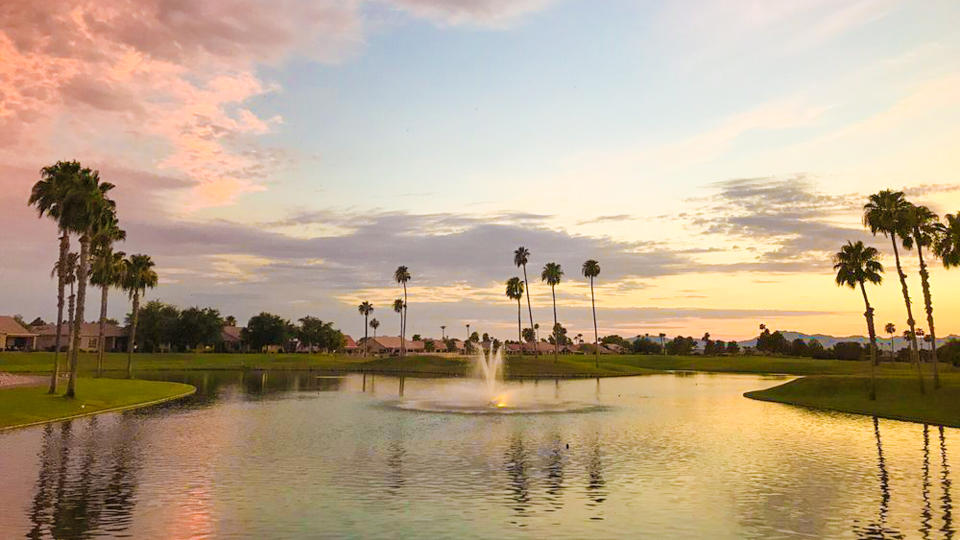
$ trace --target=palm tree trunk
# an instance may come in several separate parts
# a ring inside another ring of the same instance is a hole
[[[896,265],[907,312],[908,317],[907,322],[910,329],[911,339],[911,359],[916,364],[920,388],[921,393],[925,393],[925,386],[923,378],[922,369],[919,359],[919,354],[915,328],[915,321],[912,314],[912,309],[906,280],[906,276],[902,269],[896,238],[896,234],[891,234],[891,238],[894,252]]]
[[[53,368],[48,393],[55,394],[57,391],[59,372],[59,355],[61,344],[61,334],[63,322],[63,315],[65,288],[65,277],[64,270],[69,250],[69,237],[67,231],[61,231],[59,249],[58,270],[57,274],[58,282],[57,311],[57,322],[55,340]]]
[[[81,341],[81,333],[84,320],[85,302],[89,256],[90,239],[89,234],[83,234],[80,239],[80,250],[77,274],[77,303],[75,308],[73,334],[71,339],[72,347],[70,353],[70,369],[66,397],[74,399],[76,392],[76,380],[78,375],[79,361],[79,352]]]
[[[591,294],[591,298],[593,317],[594,326],[595,332],[595,367],[599,369],[599,344],[597,324],[596,310],[595,306],[594,283],[594,279],[593,277],[590,278]]]
[[[406,284],[407,283],[403,282],[404,296],[404,301],[402,317],[401,340],[401,358],[405,357],[405,335],[407,320],[407,291]]]
[[[873,308],[870,305],[863,281],[859,282],[865,304],[865,316],[867,323],[870,342],[871,385],[869,395],[871,400],[876,400],[877,387],[876,378],[876,367],[878,362],[878,358],[876,336],[874,322]]]
[[[132,302],[132,318],[130,330],[128,338],[128,347],[127,378],[131,379],[133,378],[132,357],[136,341],[136,334],[139,316],[139,290],[134,291]]]
[[[554,327],[555,350],[555,364],[558,360],[559,342],[559,333],[557,327],[557,313],[556,309],[555,286],[551,284],[553,303]]]
[[[69,363],[70,355],[69,354],[73,346],[72,339],[74,323],[76,295],[74,291],[75,285],[72,283],[70,284],[71,292],[68,299],[68,315],[67,338],[67,362]]]
[[[932,298],[929,281],[929,273],[923,257],[921,244],[918,240],[917,245],[917,250],[920,268],[919,273],[920,274],[929,334],[932,346],[931,351],[931,359],[933,366],[934,389],[940,389],[940,385],[936,347],[936,336],[935,332],[932,302]]]
[[[522,315],[521,302],[519,297],[517,297],[518,311],[518,344],[520,347],[520,351],[521,357],[523,350],[522,327]]]
[[[363,354],[365,358],[368,353],[369,344],[368,339],[368,315],[366,312],[364,315],[365,319],[364,328],[365,332],[364,337],[364,352]]]
[[[102,367],[104,355],[105,343],[105,327],[107,315],[108,297],[109,288],[106,284],[101,287],[101,305],[99,325],[98,346],[97,371],[96,377],[100,377],[102,374]]]
[[[524,278],[524,282],[526,293],[526,297],[528,305],[528,312],[531,330],[534,332],[535,355],[539,355],[539,348],[535,345],[537,345],[538,338],[536,329],[534,325],[532,314],[532,306],[530,296],[530,290],[527,275],[526,266],[524,263],[522,266]]]

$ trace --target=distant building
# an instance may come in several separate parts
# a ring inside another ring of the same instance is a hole
[[[401,337],[387,336],[378,336],[361,339],[356,344],[358,354],[362,354],[365,349],[371,354],[391,356],[399,355],[401,348]],[[461,353],[465,351],[463,341],[457,340],[450,340],[454,350],[448,350],[447,344],[441,339],[427,338],[415,341],[405,338],[405,348],[408,353],[418,354],[431,353]],[[433,344],[428,352],[427,342],[432,342]]]
[[[121,352],[126,350],[128,341],[126,329],[116,324],[106,323],[105,327],[104,342],[106,352]],[[80,341],[79,350],[83,352],[98,352],[100,347],[99,338],[99,322],[88,322],[81,325]],[[31,330],[37,334],[37,350],[54,351],[58,329],[57,324],[45,324],[31,327]],[[59,329],[61,350],[67,350],[72,331],[66,322]]]
[[[37,333],[20,324],[14,317],[8,316],[0,316],[0,351],[6,350],[29,351],[37,350]]]
[[[223,352],[233,353],[238,352],[248,352],[249,347],[242,335],[243,328],[235,326],[231,326],[227,325],[222,328],[221,332],[222,348]]]

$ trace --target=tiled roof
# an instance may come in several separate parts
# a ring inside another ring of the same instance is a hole
[[[48,324],[31,327],[32,330],[41,336],[56,336],[57,333],[56,324]],[[99,336],[99,322],[87,322],[82,324],[80,336]],[[107,323],[105,326],[105,337],[121,337],[126,335],[126,329],[115,324]],[[60,331],[61,337],[65,337],[69,334],[68,327],[68,323],[64,322]]]
[[[22,325],[15,319],[11,316],[0,316],[0,333],[12,337],[28,337],[35,336],[36,334]]]

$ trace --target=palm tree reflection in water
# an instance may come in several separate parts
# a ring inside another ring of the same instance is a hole
[[[113,438],[100,427],[96,416],[88,420],[88,435],[80,440],[73,435],[73,422],[63,422],[58,429],[53,425],[45,425],[39,457],[40,463],[35,494],[27,514],[32,526],[27,538],[85,538],[98,535],[116,535],[125,531],[129,526],[136,501],[137,465],[139,458],[132,434],[118,434]],[[110,454],[104,454],[104,440],[112,440],[113,447]],[[121,418],[119,427],[122,431],[126,422]],[[79,455],[79,459],[71,459],[71,455]]]
[[[505,465],[509,482],[509,496],[512,503],[512,507],[516,513],[517,517],[524,517],[529,515],[530,502],[529,456],[520,435],[514,435],[511,439],[505,457]]]
[[[943,515],[943,524],[941,530],[943,534],[944,538],[951,539],[954,535],[954,530],[952,526],[952,511],[951,488],[951,482],[949,478],[949,466],[947,461],[947,457],[944,433],[944,429],[942,425],[939,428],[939,437],[941,453],[941,476],[942,494],[941,498]]]
[[[890,497],[889,477],[883,453],[878,418],[874,417],[873,422],[878,455],[878,462],[881,497],[878,522],[870,523],[864,528],[855,523],[853,529],[855,536],[861,539],[902,539],[903,535],[898,531],[887,528],[886,522],[889,509]]]
[[[926,539],[930,537],[932,515],[930,499],[930,478],[929,471],[930,467],[929,438],[929,426],[924,423],[923,430],[922,491],[923,505],[923,509],[921,513],[921,525],[919,530],[923,538]]]

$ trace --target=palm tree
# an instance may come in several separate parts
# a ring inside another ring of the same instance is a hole
[[[559,348],[559,337],[557,316],[556,303],[555,288],[561,281],[563,274],[562,268],[558,263],[552,262],[548,262],[544,267],[541,274],[541,279],[551,287],[553,302],[554,328],[555,362],[558,360]]]
[[[904,248],[909,250],[916,246],[919,263],[919,271],[930,338],[934,344],[936,343],[932,301],[929,279],[929,272],[923,256],[923,247],[931,248],[936,245],[942,229],[938,216],[925,206],[911,204],[908,209],[907,215],[910,233],[902,239]],[[940,388],[938,364],[935,345],[931,350],[931,360],[933,368],[934,389]]]
[[[358,307],[358,312],[364,316],[364,350],[363,354],[365,358],[368,353],[369,346],[368,339],[369,316],[374,310],[373,305],[367,301],[363,301]]]
[[[892,322],[888,322],[885,326],[884,331],[890,335],[891,353],[891,360],[893,360],[895,356],[894,345],[894,335],[896,332],[896,325]]]
[[[526,266],[529,260],[530,252],[527,248],[520,246],[514,252],[514,263],[517,267],[521,267],[523,271],[523,276],[524,286],[527,298],[530,327],[534,332],[534,336],[535,354],[539,355],[537,328],[534,324],[532,314],[532,307],[529,284],[527,277],[527,273]]]
[[[54,165],[40,169],[41,179],[33,185],[27,205],[36,207],[40,217],[46,216],[57,222],[59,246],[58,267],[65,270],[70,246],[69,232],[72,228],[69,222],[72,215],[64,213],[64,203],[69,187],[77,182],[77,178],[82,167],[77,161],[65,162],[59,161]],[[59,354],[61,347],[61,332],[63,324],[64,297],[67,273],[57,270],[58,285],[57,308],[57,332],[55,336],[53,367],[48,393],[54,394],[57,390],[59,374]]]
[[[934,246],[934,252],[941,260],[945,268],[949,268],[960,267],[960,211],[955,214],[946,214],[944,217],[946,223],[940,224],[936,242]]]
[[[876,400],[876,366],[878,362],[876,335],[874,323],[874,311],[869,302],[864,283],[880,284],[882,280],[883,267],[879,260],[879,252],[874,248],[865,246],[860,240],[855,243],[849,242],[840,249],[834,256],[834,268],[837,272],[835,280],[838,286],[847,286],[851,288],[860,288],[865,304],[865,315],[870,339],[871,364],[871,377],[870,400]]]
[[[505,293],[508,298],[516,300],[518,308],[518,343],[522,350],[522,345],[523,341],[522,336],[522,319],[521,300],[524,295],[524,282],[518,277],[513,277],[506,281],[506,288]]]
[[[446,326],[444,325],[442,325],[440,326],[441,330],[442,339],[445,339],[445,332]]]
[[[913,317],[906,277],[901,264],[897,239],[908,237],[912,233],[907,227],[908,212],[910,205],[906,200],[903,193],[889,190],[884,190],[870,196],[869,201],[864,207],[863,222],[870,230],[873,235],[880,233],[891,239],[897,269],[907,313],[907,321],[909,329],[911,352],[911,359],[917,366],[921,393],[925,393],[925,388],[922,373],[922,367],[919,361],[919,354],[915,331],[915,321]]]
[[[374,332],[374,339],[376,339],[377,334],[377,330],[380,325],[379,321],[375,318],[370,320],[369,325],[373,330]]]
[[[595,303],[594,286],[594,279],[600,274],[600,267],[598,261],[590,259],[584,262],[582,266],[582,274],[590,280],[592,310],[595,333],[595,366],[599,369],[599,343]]]
[[[661,346],[661,350],[663,355],[666,355],[665,342],[666,333],[660,332],[658,336],[660,340]]]
[[[412,278],[407,267],[401,265],[395,270],[394,277],[395,281],[403,286],[403,311],[401,317],[401,342],[400,357],[405,357],[406,348],[405,347],[405,335],[407,320],[407,282]]]
[[[156,287],[158,280],[157,274],[153,269],[155,265],[150,256],[145,254],[134,254],[124,259],[121,275],[121,288],[127,292],[132,302],[132,309],[128,342],[127,378],[133,378],[132,357],[136,341],[136,334],[139,317],[140,301],[147,289]]]
[[[105,345],[105,330],[107,315],[109,288],[121,285],[121,281],[125,252],[114,252],[110,243],[102,240],[94,247],[94,257],[91,267],[90,284],[101,287],[101,306],[99,324],[97,370],[97,377],[101,377]],[[123,232],[118,229],[117,236]]]
[[[80,250],[77,272],[77,302],[74,318],[71,340],[71,347],[68,353],[70,370],[65,396],[69,398],[75,397],[76,383],[79,367],[79,353],[81,332],[84,316],[91,241],[106,229],[116,225],[115,203],[107,197],[108,192],[113,189],[114,185],[100,180],[98,171],[82,168],[74,181],[67,189],[63,203],[63,214],[69,216],[67,229],[79,235]]]

